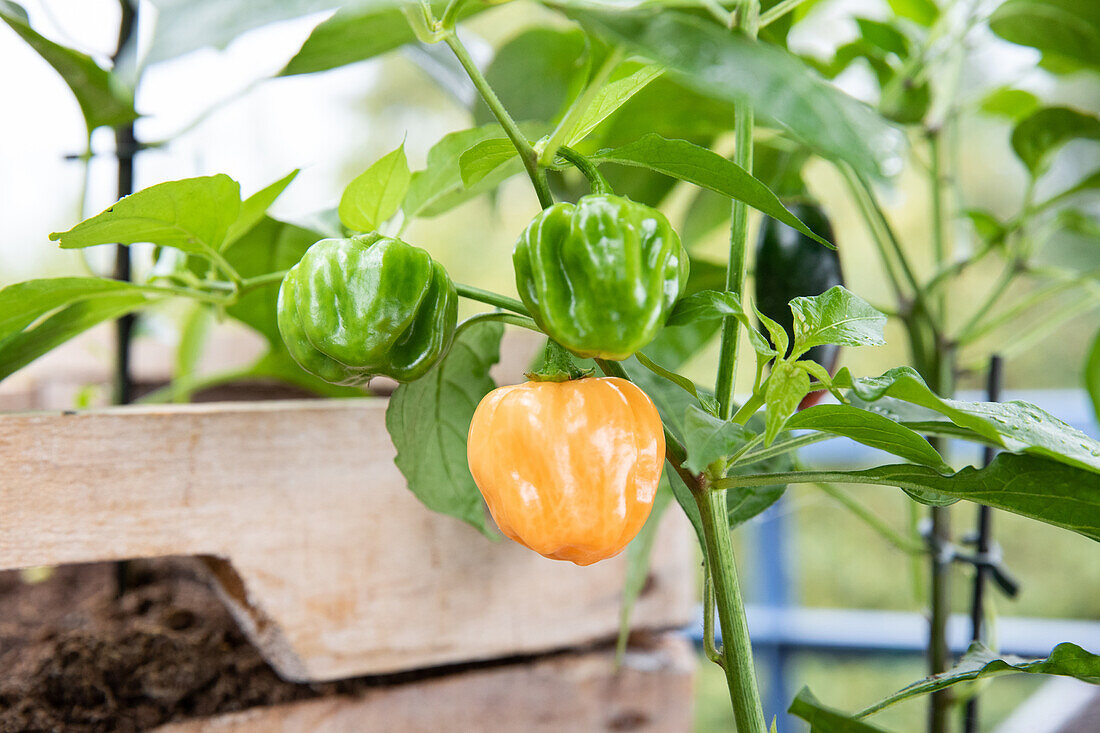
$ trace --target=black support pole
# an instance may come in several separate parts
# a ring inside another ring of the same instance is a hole
[[[983,636],[983,626],[985,611],[985,595],[987,582],[991,569],[988,564],[978,563],[975,565],[970,614],[972,631],[971,636],[972,641],[981,641]],[[991,508],[982,504],[978,510],[978,518],[976,536],[976,553],[978,558],[987,558],[992,546]],[[1003,359],[995,354],[990,360],[987,381],[987,401],[992,402],[1000,402],[1003,385]],[[967,702],[965,711],[964,726],[965,733],[976,733],[979,727],[978,696],[974,695]],[[983,456],[983,465],[987,466],[993,461],[994,449],[989,446],[985,446]]]
[[[115,357],[112,402],[121,405],[132,403],[134,397],[130,363],[131,359],[131,342],[136,317],[132,314],[126,314],[116,321]],[[134,158],[137,150],[134,126],[131,122],[115,128],[117,171],[117,198],[121,199],[134,192]],[[136,30],[136,5],[132,5],[130,0],[120,0],[121,15],[117,50],[113,58],[116,62]],[[113,277],[118,280],[130,281],[131,275],[130,247],[116,244]],[[115,567],[117,596],[121,596],[128,586],[129,563],[121,560]]]

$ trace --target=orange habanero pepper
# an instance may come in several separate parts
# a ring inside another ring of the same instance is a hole
[[[537,381],[495,389],[481,401],[472,419],[468,441],[468,461],[473,476],[499,529],[509,538],[549,558],[587,565],[617,555],[642,528],[651,510],[663,466],[665,446],[662,424],[657,410],[646,394],[632,383],[620,378],[586,378],[561,382]]]

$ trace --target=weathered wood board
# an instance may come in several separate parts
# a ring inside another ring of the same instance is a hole
[[[371,732],[432,733],[457,730],[466,733],[497,733],[501,731],[532,733],[582,733],[602,731],[631,731],[635,733],[687,733],[692,727],[692,682],[694,659],[689,641],[682,637],[666,634],[653,648],[628,652],[619,671],[614,670],[613,653],[605,651],[561,655],[528,663],[470,671],[435,679],[375,689],[359,696],[335,697],[258,709],[164,726],[155,730],[159,733],[347,733]]]
[[[319,680],[395,671],[578,646],[615,635],[625,565],[621,557],[586,568],[546,560],[510,542],[491,543],[463,523],[429,512],[411,495],[393,461],[394,450],[384,426],[385,399],[246,403],[116,408],[78,413],[0,414],[0,568],[170,555],[207,555],[241,624],[282,675],[293,680]],[[658,542],[650,581],[634,612],[637,628],[684,626],[692,619],[695,555],[689,528],[679,512],[669,512]]]

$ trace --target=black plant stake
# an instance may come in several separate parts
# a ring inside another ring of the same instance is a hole
[[[974,578],[970,613],[972,629],[971,637],[972,641],[981,641],[983,632],[985,585],[992,568],[989,562],[981,561],[989,558],[992,544],[991,508],[981,504],[978,511],[978,520],[975,540],[976,550],[975,574]],[[990,360],[987,381],[987,402],[1000,402],[1003,383],[1003,361],[999,355],[993,355]],[[979,719],[978,698],[975,694],[966,703],[964,726],[965,733],[973,733],[978,730]],[[987,466],[992,462],[994,455],[994,448],[986,446],[983,453],[983,465]]]
[[[114,404],[129,404],[133,398],[133,388],[130,370],[130,358],[132,335],[135,322],[135,314],[127,314],[116,320],[116,342],[113,399]],[[133,194],[134,182],[134,160],[137,150],[134,128],[135,123],[131,122],[115,128],[117,171],[117,199]],[[117,50],[114,56],[116,63],[135,31],[137,10],[130,0],[120,0],[121,18]],[[119,244],[116,248],[114,279],[127,281],[131,279],[130,247]],[[116,592],[120,598],[126,590],[129,565],[128,561],[119,561],[116,565]]]

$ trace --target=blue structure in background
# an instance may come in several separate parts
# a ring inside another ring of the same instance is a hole
[[[766,716],[778,715],[781,731],[794,725],[785,712],[795,692],[787,685],[787,673],[792,654],[801,651],[822,651],[843,654],[923,654],[927,641],[927,619],[919,612],[803,608],[792,601],[796,581],[787,556],[794,541],[787,503],[783,498],[748,524],[753,551],[743,553],[749,560],[743,566],[750,595],[747,610]],[[1026,656],[1046,656],[1058,642],[1071,641],[1089,649],[1100,649],[1100,621],[1036,619],[1003,617],[998,620],[998,638],[1001,651]],[[1098,427],[1087,395],[1081,390],[1032,390],[1006,393],[1005,399],[1031,402],[1094,438],[1100,438]],[[891,456],[842,438],[808,446],[798,453],[804,465],[816,467],[862,467],[893,460]],[[969,646],[970,622],[965,614],[954,614],[948,624],[948,643],[953,652],[960,655]],[[980,461],[980,447],[956,442],[952,462],[957,465]],[[702,645],[701,608],[692,635],[697,647]],[[981,392],[961,392],[958,399],[977,401],[984,399]]]

